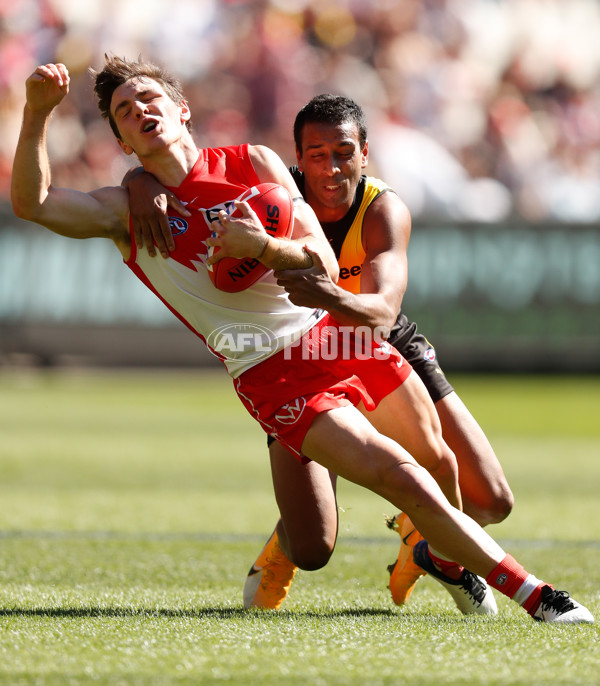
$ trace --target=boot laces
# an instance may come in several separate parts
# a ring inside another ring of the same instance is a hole
[[[575,608],[568,592],[555,590],[548,586],[545,586],[542,590],[541,606],[543,611],[547,611],[551,609],[557,612],[562,613],[569,611]]]
[[[470,597],[480,605],[483,603],[486,593],[486,587],[476,575],[466,569],[461,580],[461,586]]]

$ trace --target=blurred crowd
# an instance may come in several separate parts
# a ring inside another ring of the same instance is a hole
[[[180,78],[191,106],[195,137],[200,146],[253,142],[271,146],[290,164],[295,161],[292,126],[296,111],[317,92],[336,92],[352,97],[367,111],[371,159],[369,171],[392,184],[417,219],[450,219],[488,222],[519,219],[535,222],[596,222],[600,213],[600,1],[589,0],[84,0],[0,0],[0,202],[8,199],[12,159],[24,101],[24,81],[38,63],[65,62],[72,76],[71,93],[54,115],[49,138],[54,183],[83,189],[117,183],[134,162],[120,152],[106,123],[101,120],[92,91],[88,67],[101,68],[104,52],[158,61]]]

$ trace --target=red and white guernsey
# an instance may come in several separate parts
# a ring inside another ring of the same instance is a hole
[[[201,149],[196,163],[179,187],[171,189],[191,213],[192,217],[182,217],[170,209],[169,219],[175,242],[175,249],[168,258],[150,257],[146,250],[138,251],[132,237],[132,250],[127,265],[142,282],[159,297],[180,320],[206,343],[209,348],[225,365],[229,374],[235,378],[300,338],[325,314],[321,311],[292,305],[283,287],[278,286],[271,270],[246,290],[236,293],[219,291],[211,282],[206,267],[207,248],[206,241],[211,234],[211,222],[216,220],[221,209],[230,210],[234,202],[245,190],[260,182],[245,146]]]

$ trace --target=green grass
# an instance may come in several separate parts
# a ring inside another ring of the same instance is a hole
[[[395,536],[384,528],[383,515],[392,509],[378,497],[347,483],[340,484],[340,541],[331,563],[322,571],[298,574],[283,613],[243,612],[241,605],[242,580],[276,519],[263,433],[240,407],[224,374],[137,374],[122,372],[106,374],[0,374],[0,683],[13,685],[64,684],[241,684],[288,684],[525,685],[598,684],[600,680],[600,633],[597,626],[541,627],[498,594],[499,618],[462,618],[445,592],[431,579],[421,581],[406,609],[395,608],[387,594],[385,566],[397,553]],[[600,526],[598,488],[600,481],[600,378],[478,377],[452,378],[465,401],[484,426],[504,465],[518,502],[510,519],[489,531],[537,575],[567,589],[600,617]]]

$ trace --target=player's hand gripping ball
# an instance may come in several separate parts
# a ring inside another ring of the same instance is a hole
[[[248,189],[238,200],[247,202],[256,214],[268,234],[277,238],[283,237],[287,238],[291,237],[294,222],[292,198],[287,189],[280,185],[273,183],[261,183]],[[219,290],[232,293],[243,291],[253,284],[269,270],[256,258],[240,258],[226,257],[217,262],[210,267],[208,272],[212,282]],[[231,217],[240,216],[235,211]]]

